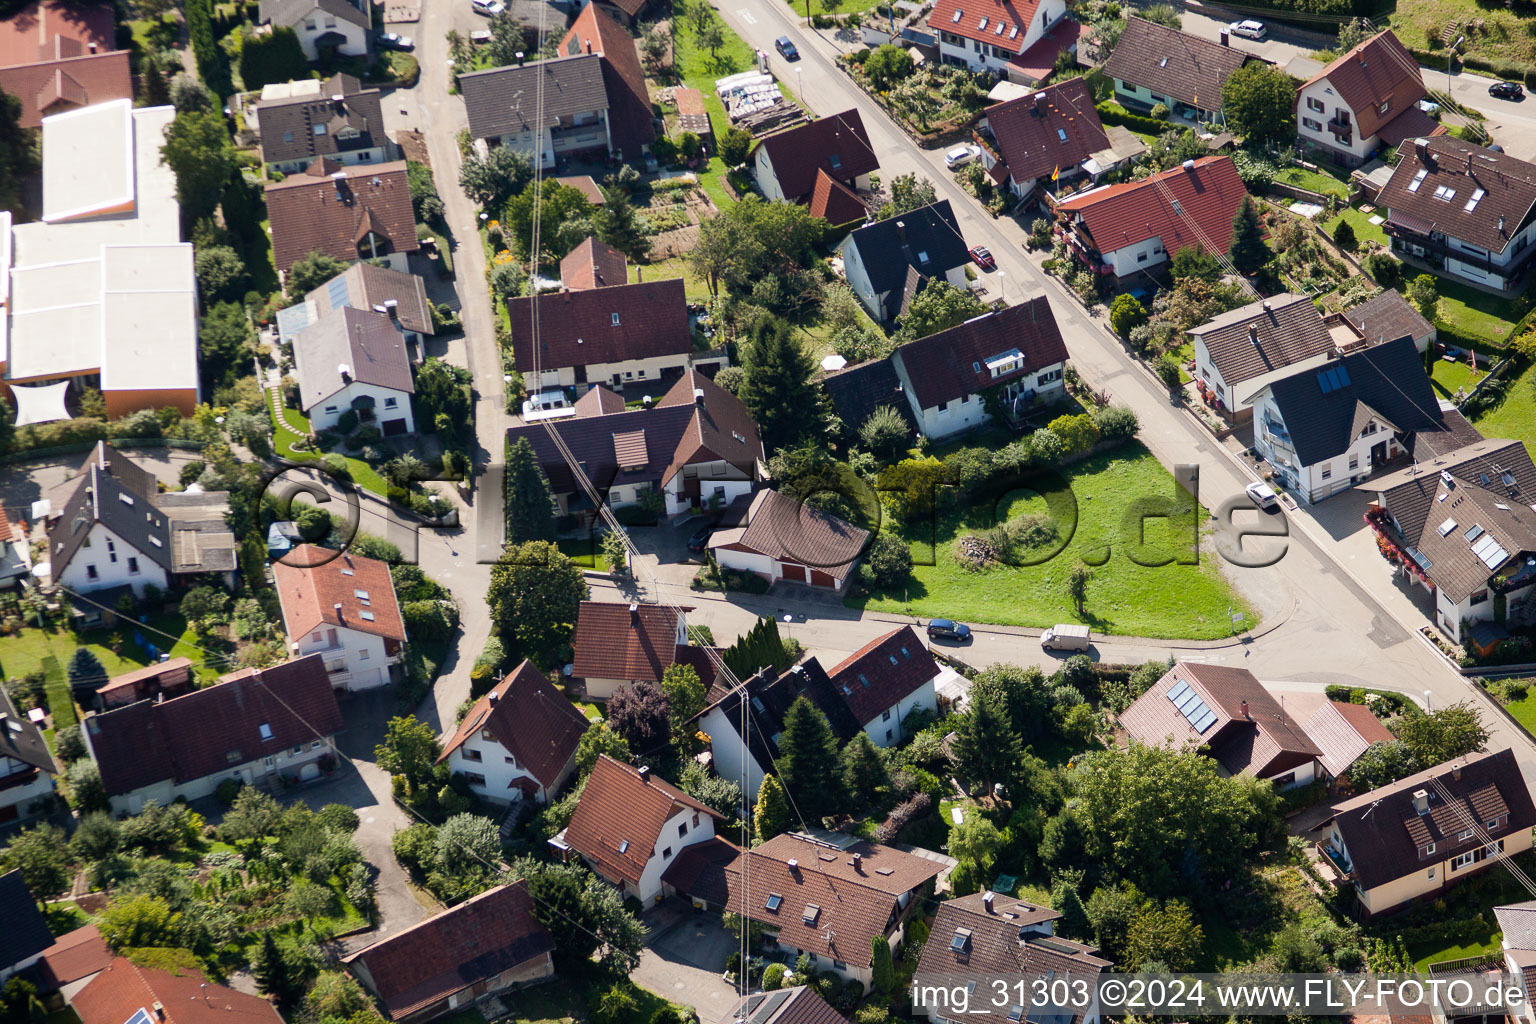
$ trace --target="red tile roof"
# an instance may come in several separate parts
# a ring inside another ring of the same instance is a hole
[[[687,808],[719,819],[720,815],[650,772],[643,780],[639,770],[602,754],[593,768],[565,834],[565,842],[593,865],[607,879],[638,883],[669,818]]]
[[[0,90],[19,98],[22,108],[19,124],[24,128],[38,127],[44,117],[80,107],[133,96],[132,81],[128,51],[108,51],[99,53],[0,68]]]
[[[87,925],[63,935],[43,955],[40,970],[43,991],[52,991],[105,969],[113,961],[113,955],[106,945],[96,925]]]
[[[555,180],[560,184],[574,188],[581,192],[593,206],[603,206],[607,199],[598,184],[590,175],[557,177]]]
[[[1014,180],[1022,185],[1050,175],[1057,170],[1065,172],[1080,165],[1094,153],[1110,146],[1094,105],[1091,94],[1082,78],[1074,78],[1021,98],[986,108],[984,112],[1003,160]]]
[[[488,890],[463,903],[343,958],[343,962],[370,981],[391,1019],[398,1020],[433,1003],[553,951],[554,940],[534,916],[534,903],[524,879]]]
[[[831,227],[839,227],[866,219],[869,214],[868,208],[855,191],[833,177],[823,168],[818,168],[814,188],[809,205],[810,215],[826,220]]]
[[[649,604],[638,604],[632,614],[627,603],[582,601],[572,641],[574,677],[659,682],[665,672],[677,659],[678,614],[670,608]]]
[[[560,280],[567,290],[577,290],[608,287],[627,284],[627,260],[623,253],[593,237],[588,237],[560,262]]]
[[[635,40],[617,21],[593,4],[588,4],[577,17],[560,43],[559,52],[565,55],[595,53],[602,57],[603,81],[609,104],[609,126],[614,149],[626,160],[639,160],[643,148],[655,139],[654,117]]]
[[[306,634],[325,626],[340,626],[402,642],[407,638],[389,567],[382,561],[307,544],[295,548],[272,567],[283,613],[285,629],[291,642],[297,642]]]
[[[25,6],[0,23],[0,68],[86,55],[94,43],[99,53],[115,47],[114,10],[112,4],[73,3],[62,0],[45,0]]]
[[[404,161],[347,167],[319,158],[307,171],[267,185],[265,191],[276,268],[284,272],[295,262],[317,250],[349,264],[370,255],[364,239],[369,229],[387,241],[390,252],[414,252],[419,248]],[[332,180],[332,174],[344,175],[344,179]]]
[[[1417,62],[1390,29],[1359,44],[1336,59],[1303,85],[1302,89],[1325,79],[1352,111],[1360,139],[1376,135],[1382,127],[1425,97],[1426,91]],[[1386,111],[1380,110],[1383,103],[1387,104]]]
[[[538,364],[543,369],[614,363],[673,355],[685,355],[693,349],[683,280],[679,278],[544,294],[537,299],[540,326]],[[530,372],[535,364],[531,326],[534,298],[518,297],[508,301],[516,367],[520,372]]]
[[[590,723],[581,711],[526,659],[507,677],[479,699],[465,716],[457,731],[443,747],[440,763],[478,731],[485,730],[547,789],[554,788]]]
[[[930,28],[984,43],[1015,54],[1022,52],[1031,27],[1040,28],[1038,23],[1046,16],[1037,0],[937,0],[928,20]]]
[[[1230,245],[1233,221],[1241,201],[1247,194],[1233,162],[1228,156],[1208,156],[1196,160],[1192,169],[1176,167],[1143,180],[1109,186],[1068,199],[1057,205],[1060,215],[1083,228],[1102,255],[1137,244],[1151,237],[1160,237],[1169,256],[1188,246],[1213,247],[1224,256]],[[1183,214],[1174,210],[1170,200],[1178,201]]]
[[[70,1005],[83,1024],[122,1024],[141,1011],[155,1020],[155,1006],[164,1009],[164,1024],[282,1024],[282,1017],[266,999],[209,982],[194,968],[173,973],[158,969],[137,967],[125,958],[116,958],[72,999]]]
[[[774,175],[786,199],[803,203],[813,194],[819,169],[823,169],[839,181],[848,182],[879,169],[879,162],[859,113],[855,108],[844,112],[808,122],[761,139],[753,150],[753,161],[759,149],[767,150]]]
[[[1057,60],[1061,53],[1071,50],[1077,45],[1082,29],[1080,24],[1069,17],[1060,19],[1048,32],[1025,51],[1009,60],[1009,66],[1024,76],[1034,81],[1043,81],[1054,72]]]
[[[939,675],[941,670],[915,630],[908,624],[871,641],[829,671],[829,676],[860,723],[868,723]]]
[[[864,841],[853,842],[834,848],[798,834],[783,833],[754,848],[755,854],[786,864],[791,860],[838,881],[848,882],[895,896],[909,892],[942,872],[945,864],[888,846]]]
[[[1321,751],[1320,760],[1329,774],[1336,777],[1344,773],[1372,743],[1391,741],[1394,737],[1366,706],[1332,701],[1324,701],[1302,726],[1306,734]]]

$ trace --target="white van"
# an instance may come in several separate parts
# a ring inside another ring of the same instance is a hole
[[[1086,652],[1090,649],[1091,636],[1089,626],[1075,624],[1058,624],[1045,631],[1041,638],[1041,647],[1045,650],[1059,650],[1079,652]]]

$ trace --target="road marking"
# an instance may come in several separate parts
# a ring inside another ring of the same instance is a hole
[[[749,24],[756,24],[757,20],[753,14],[746,8],[739,8],[738,13],[745,22]]]

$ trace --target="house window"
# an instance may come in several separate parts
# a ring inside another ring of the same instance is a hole
[[[833,960],[833,966],[834,970],[843,971],[847,971],[847,964],[841,961]]]
[[[890,742],[893,738],[892,730],[888,729],[885,732],[885,738],[887,742]]]
[[[294,747],[290,752],[290,756],[297,756],[301,754],[303,750],[303,745],[301,744]]]
[[[1303,116],[1302,121],[1303,127],[1315,132],[1322,132],[1322,123],[1314,119]]]
[[[322,741],[316,740],[311,742],[310,747],[311,750],[319,749],[322,745]]]
[[[473,748],[463,747],[462,753],[465,760],[479,762],[483,760],[483,753],[477,748]]]
[[[620,314],[616,312],[611,314],[611,320],[612,326],[620,326]]]
[[[516,758],[511,755],[504,755],[504,761],[505,763],[514,767],[517,767],[517,763]]]
[[[882,721],[889,721],[891,716],[891,711],[887,710],[882,713]]]
[[[694,828],[698,828],[700,824],[700,817],[699,813],[695,812],[692,817],[692,825]]]
[[[685,837],[688,830],[688,826],[686,822],[679,824],[678,829],[679,837]]]
[[[663,854],[662,852],[663,859],[669,859],[672,855],[672,851],[671,847],[663,848]]]
[[[1474,851],[1456,856],[1451,862],[1451,871],[1458,870],[1475,862],[1476,858]]]
[[[337,412],[338,407],[334,405],[326,406],[325,409],[326,412]]]
[[[359,651],[359,660],[369,660],[371,652],[366,648]]]
[[[1332,473],[1331,467],[1324,467],[1321,472],[1321,480],[1327,480],[1331,479]]]
[[[132,575],[139,574],[140,571],[137,558],[130,556],[127,560],[128,571]]]
[[[384,404],[385,408],[396,408],[398,404],[397,398],[393,397],[385,397]]]
[[[1325,107],[1321,100],[1314,97],[1308,97],[1307,102],[1307,108],[1312,111],[1323,112]]]
[[[1428,869],[1427,876],[1428,880],[1433,881],[1436,875],[1436,869],[1432,867],[1433,868]]]
[[[1471,837],[1473,833],[1471,829],[1463,829],[1458,834],[1458,841],[1465,841]]]
[[[1427,856],[1434,854],[1436,849],[1436,844],[1433,842],[1419,848],[1419,854],[1421,858]]]
[[[1496,818],[1489,820],[1485,823],[1486,829],[1490,831],[1497,829],[1501,824],[1502,819],[1497,817]]]
[[[1487,601],[1489,597],[1489,592],[1485,589],[1472,594],[1470,600],[1469,604],[1474,606],[1483,603]]]
[[[482,774],[469,772],[465,772],[465,780],[471,785],[476,786],[485,787],[487,783],[486,777]]]
[[[313,633],[311,638],[313,642],[317,643],[322,642],[323,636],[321,632],[317,631]]]
[[[265,771],[269,773],[275,771],[276,764],[274,756],[269,755],[264,758],[263,762]]]
[[[1357,470],[1359,466],[1359,458],[1358,454],[1352,454],[1349,459],[1349,469],[1352,471]]]
[[[1137,253],[1137,262],[1142,263],[1146,262],[1148,258],[1148,253],[1144,252]]]

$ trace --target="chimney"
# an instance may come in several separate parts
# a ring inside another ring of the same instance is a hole
[[[798,872],[799,865],[798,864],[798,860],[794,858],[790,858],[786,863],[786,865],[792,873]]]
[[[694,390],[694,399],[696,406],[703,408],[706,406],[704,389],[696,387]]]
[[[642,783],[649,784],[650,770],[648,766],[640,766],[637,770],[638,777]]]
[[[856,873],[862,873],[862,855],[856,852],[852,856],[851,863]]]
[[[166,1014],[164,1006],[160,1001],[156,1000],[152,1005],[153,1010],[157,1020],[162,1021],[166,1020]]]
[[[995,913],[994,907],[995,893],[989,889],[983,892],[983,902],[986,913],[990,914]]]
[[[1262,301],[1261,306],[1262,310],[1266,313],[1270,313],[1272,309],[1270,301],[1266,299]]]
[[[333,609],[335,612],[338,620],[344,620],[343,606],[340,602],[333,604]]]
[[[90,42],[88,45],[90,54],[95,55],[98,51],[98,44],[95,42]]]
[[[632,629],[638,628],[640,620],[637,603],[631,603],[628,608],[629,613],[630,625]]]
[[[344,382],[350,382],[351,368],[349,364],[337,364],[337,372]]]
[[[1195,162],[1192,158],[1183,162],[1182,169],[1187,172],[1193,173],[1195,169]]]
[[[1043,90],[1035,93],[1033,97],[1034,103],[1034,111],[1037,116],[1043,116],[1044,97]]]
[[[586,54],[592,54],[592,46],[590,40],[585,40],[585,50]]]
[[[1221,46],[1225,47],[1230,46],[1229,35],[1229,31],[1226,29],[1222,29],[1219,34],[1219,41]]]
[[[1497,229],[1501,236],[1504,232],[1506,227],[1506,220],[1505,216],[1501,214],[1498,219]]]
[[[906,227],[904,221],[898,220],[896,223],[896,227],[899,239],[904,245],[906,240]]]
[[[499,694],[494,689],[488,692],[488,700],[489,704],[494,705],[496,704],[499,698]]]
[[[1416,814],[1423,815],[1428,812],[1428,794],[1427,790],[1421,789],[1414,792],[1412,795],[1413,806]]]
[[[1452,777],[1453,781],[1460,782],[1462,775],[1462,766],[1459,762],[1452,767]]]
[[[1251,720],[1248,703],[1246,700],[1242,700],[1240,704],[1240,714],[1243,719],[1247,720]]]
[[[1250,324],[1248,328],[1248,336],[1250,343],[1257,347],[1260,343],[1256,324]]]
[[[393,319],[398,319],[398,300],[390,299],[385,301],[384,305],[387,313]]]
[[[1420,164],[1427,167],[1432,165],[1432,159],[1428,150],[1427,140],[1424,138],[1416,138],[1414,141],[1414,149],[1415,155]]]

